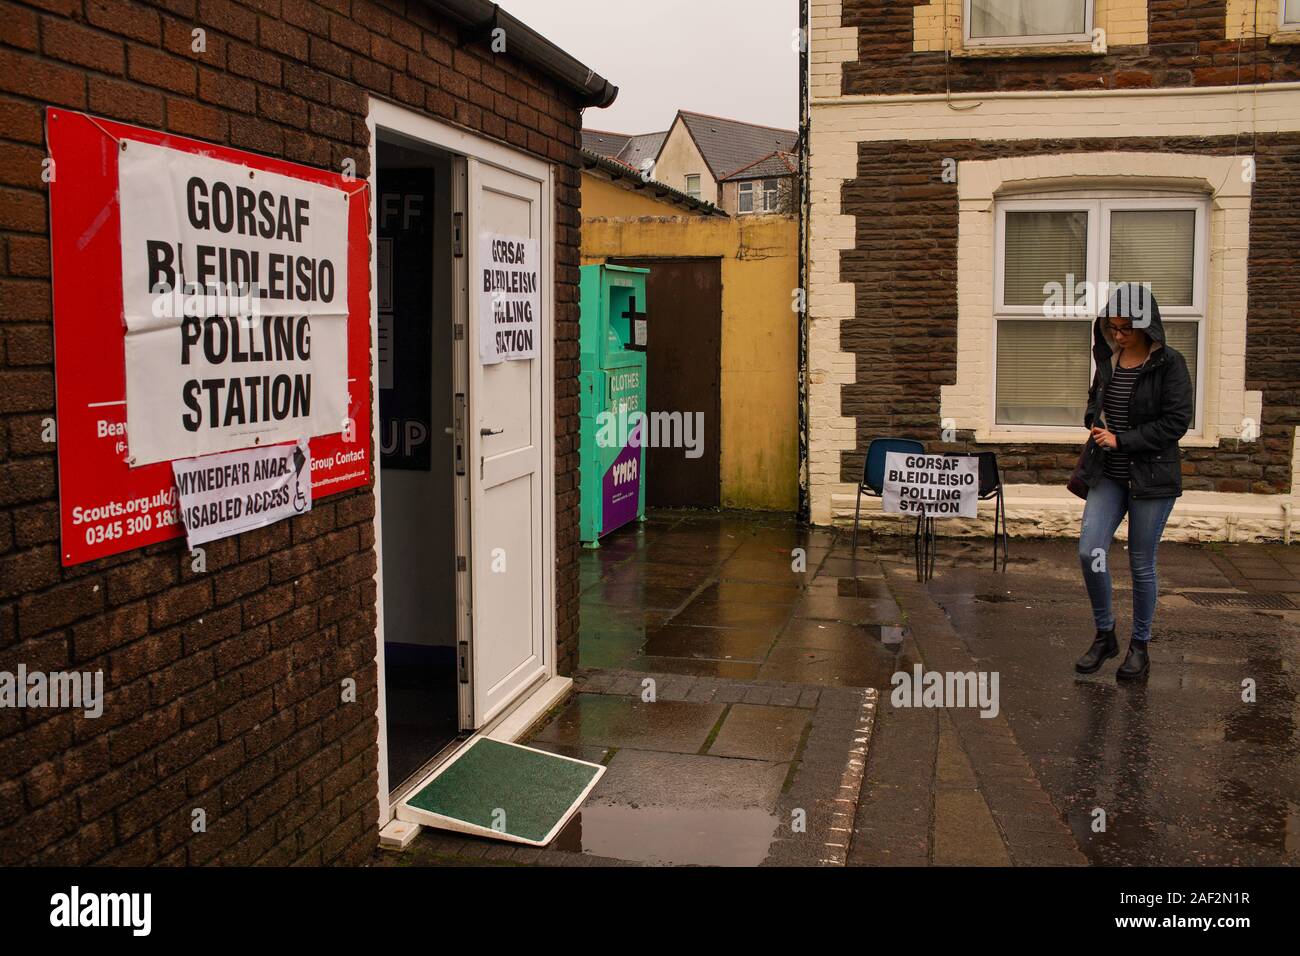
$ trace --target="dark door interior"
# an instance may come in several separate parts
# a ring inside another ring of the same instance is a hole
[[[443,155],[380,140],[377,149],[378,274],[381,513],[383,564],[384,665],[389,783],[393,790],[430,761],[458,735],[453,444],[445,429],[451,424],[452,343],[450,255],[437,225],[450,223],[450,160]]]
[[[720,451],[721,261],[717,259],[654,259],[609,259],[611,264],[651,269],[647,282],[647,403],[649,412],[702,413],[702,434],[697,435],[702,453],[699,458],[690,458],[682,447],[647,448],[646,479],[646,506],[716,508],[720,503]]]

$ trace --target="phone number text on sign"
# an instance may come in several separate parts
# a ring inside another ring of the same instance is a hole
[[[177,530],[179,521],[176,490],[172,488],[147,497],[130,498],[125,501],[114,501],[91,507],[74,506],[70,511],[73,527],[84,527],[83,539],[86,545],[92,546],[145,534],[156,529]]]

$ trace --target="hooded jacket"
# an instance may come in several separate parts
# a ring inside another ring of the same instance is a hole
[[[1182,494],[1180,439],[1186,434],[1194,415],[1195,399],[1185,358],[1167,344],[1159,307],[1153,294],[1135,283],[1117,287],[1095,321],[1093,350],[1096,370],[1089,392],[1085,427],[1105,426],[1103,413],[1105,392],[1119,358],[1119,351],[1107,328],[1109,318],[1128,319],[1151,339],[1151,354],[1134,385],[1129,408],[1129,429],[1117,435],[1118,448],[1130,456],[1130,495],[1135,498],[1177,497]],[[1103,478],[1106,450],[1094,445],[1089,437],[1090,452],[1085,468],[1085,481],[1094,488]]]

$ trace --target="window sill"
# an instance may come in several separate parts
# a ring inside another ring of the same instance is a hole
[[[1289,26],[1284,29],[1272,34],[1269,39],[1270,45],[1300,45],[1300,28]]]
[[[975,444],[1053,444],[1080,447],[1087,435],[1082,425],[1077,430],[1073,429],[1047,432],[1019,431],[983,431],[975,433],[974,440]],[[1199,436],[1185,436],[1179,443],[1182,448],[1216,448],[1220,443],[1218,437]]]
[[[954,58],[1011,58],[1044,57],[1101,56],[1106,54],[1106,49],[1094,50],[1091,40],[1073,43],[1065,43],[1033,45],[994,45],[965,47],[953,50],[951,54]]]

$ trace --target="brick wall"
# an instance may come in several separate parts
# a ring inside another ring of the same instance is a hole
[[[854,316],[840,326],[841,349],[856,356],[856,380],[841,387],[841,414],[856,421],[857,448],[841,453],[839,481],[852,482],[860,476],[869,439],[880,434],[920,438],[930,451],[964,451],[970,434],[959,432],[954,446],[938,445],[941,386],[956,382],[958,210],[957,185],[942,183],[937,173],[946,157],[960,161],[1120,149],[1231,155],[1249,144],[1230,138],[1149,137],[1120,139],[875,141],[858,143],[858,175],[842,187],[842,210],[857,221],[855,247],[841,252],[840,279],[855,288]],[[1297,250],[1300,246],[1300,219],[1295,212],[1295,169],[1300,166],[1300,133],[1261,134],[1254,148],[1258,173],[1252,192],[1245,388],[1264,394],[1260,440],[1252,445],[1226,441],[1217,448],[1184,448],[1184,485],[1189,490],[1283,494],[1291,492],[1292,437],[1300,420],[1300,329],[1295,322]],[[980,450],[996,451],[1007,483],[1063,485],[1074,466],[1078,448],[1056,444],[979,445]]]
[[[67,569],[60,568],[55,448],[41,441],[42,421],[55,412],[47,195],[41,180],[43,108],[52,104],[335,170],[350,158],[368,176],[367,93],[373,93],[536,154],[557,165],[556,388],[558,658],[562,674],[577,661],[578,452],[579,110],[573,97],[527,67],[478,47],[462,48],[454,31],[414,0],[153,0],[0,0],[0,670],[104,670],[106,710],[98,720],[55,710],[0,709],[0,864],[358,863],[377,843],[374,496],[367,490],[322,499],[310,515],[206,546],[207,572],[196,574],[181,540]],[[340,685],[347,676],[358,681],[358,703],[341,704]],[[192,809],[206,810],[207,833],[191,832]],[[206,52],[191,50],[193,30],[206,30]]]
[[[1240,82],[1292,82],[1300,80],[1300,46],[1270,44],[1267,38],[1228,39],[1228,0],[1148,0],[1148,40],[1145,44],[1113,45],[1105,55],[987,57],[953,57],[946,63],[942,49],[914,53],[914,8],[933,6],[933,0],[843,0],[842,27],[857,28],[858,48],[856,62],[845,62],[842,75],[843,94],[893,94],[1006,90],[1089,89],[1228,85]]]

